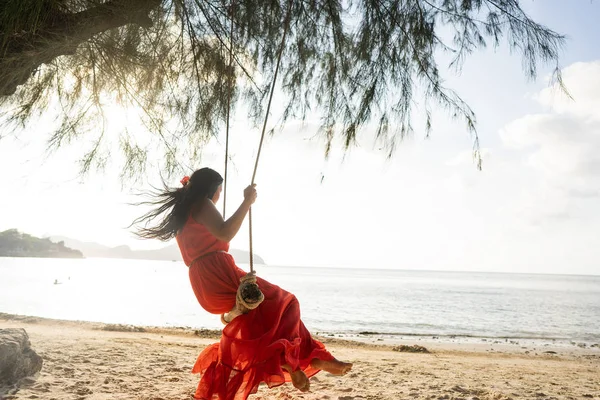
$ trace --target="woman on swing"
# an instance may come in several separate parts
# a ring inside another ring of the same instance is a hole
[[[182,187],[172,190],[168,189],[158,194],[156,200],[149,203],[158,207],[135,221],[147,223],[166,212],[162,220],[156,226],[140,228],[138,233],[141,237],[168,240],[175,236],[185,263],[189,268],[190,281],[197,300],[208,313],[219,314],[226,325],[223,330],[220,342],[209,346],[200,354],[191,371],[202,374],[194,399],[243,400],[257,391],[259,383],[264,382],[271,388],[290,381],[300,391],[309,391],[309,378],[321,370],[337,375],[344,375],[351,369],[352,364],[339,361],[332,356],[319,341],[313,339],[301,320],[299,303],[294,295],[260,278],[254,278],[265,298],[259,306],[242,314],[235,299],[240,281],[247,274],[237,267],[231,255],[227,253],[231,239],[236,235],[251,205],[256,201],[257,193],[254,184],[244,189],[244,200],[234,214],[225,221],[215,206],[220,197],[223,180],[219,173],[209,168],[202,168],[181,180]]]

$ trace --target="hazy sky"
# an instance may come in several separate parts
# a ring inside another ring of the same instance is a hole
[[[471,139],[461,123],[442,118],[435,119],[432,137],[426,141],[420,131],[401,145],[392,161],[365,139],[348,154],[334,153],[329,162],[323,159],[323,142],[312,139],[316,124],[287,124],[286,129],[264,145],[257,178],[259,197],[254,208],[254,249],[272,265],[291,265],[418,269],[503,271],[600,274],[600,47],[596,44],[599,36],[600,2],[547,0],[522,2],[533,18],[570,37],[562,58],[565,81],[574,98],[572,102],[548,86],[546,78],[551,66],[544,67],[537,82],[528,82],[521,73],[521,59],[504,48],[476,53],[468,59],[460,76],[448,75],[447,84],[457,90],[476,111],[485,169],[477,172],[471,158]],[[137,249],[164,246],[158,241],[137,241],[125,227],[144,210],[127,204],[137,199],[129,194],[148,183],[159,184],[157,173],[139,185],[122,189],[114,171],[80,180],[74,161],[82,150],[76,145],[48,158],[43,157],[47,135],[43,125],[0,141],[0,230],[15,228],[37,235],[56,234],[112,245],[127,244]],[[250,181],[259,134],[258,130],[248,130],[240,112],[231,135],[234,164],[230,171],[228,211],[232,212],[242,199],[241,190]],[[223,170],[223,146],[214,141],[204,148],[201,165]],[[248,249],[246,225],[231,246]]]

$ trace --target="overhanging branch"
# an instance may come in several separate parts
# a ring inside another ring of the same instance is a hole
[[[52,18],[48,18],[46,25],[37,26],[35,33],[30,34],[14,33],[5,46],[6,52],[0,56],[0,84],[0,96],[12,95],[16,90],[18,86],[24,84],[41,65],[50,62],[57,57],[74,53],[79,45],[97,34],[132,23],[146,28],[153,25],[149,13],[160,5],[162,0],[112,0],[99,5],[77,13],[68,14],[58,13]]]

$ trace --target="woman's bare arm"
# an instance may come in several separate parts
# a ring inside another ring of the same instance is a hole
[[[212,201],[207,198],[202,200],[203,202],[199,210],[193,213],[193,218],[198,222],[204,225],[209,231],[212,234],[220,240],[230,242],[238,232],[245,217],[250,207],[256,199],[256,190],[253,185],[248,187],[244,191],[244,200],[234,214],[225,221]]]

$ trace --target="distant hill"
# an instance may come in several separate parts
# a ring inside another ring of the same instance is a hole
[[[85,257],[112,258],[137,259],[177,261],[182,261],[182,259],[178,246],[174,244],[153,250],[132,250],[129,246],[123,245],[115,247],[111,247],[93,242],[85,242],[61,236],[51,236],[49,240],[56,241],[62,241],[68,246],[74,249],[81,251]],[[249,252],[237,249],[230,249],[230,253],[238,263],[249,263]],[[264,260],[258,255],[254,254],[254,262],[258,264],[265,264]]]
[[[16,229],[11,229],[0,233],[0,257],[31,257],[54,258],[83,258],[82,252],[65,246],[64,241],[57,241],[56,243],[47,238],[38,238],[25,233],[21,233]]]

